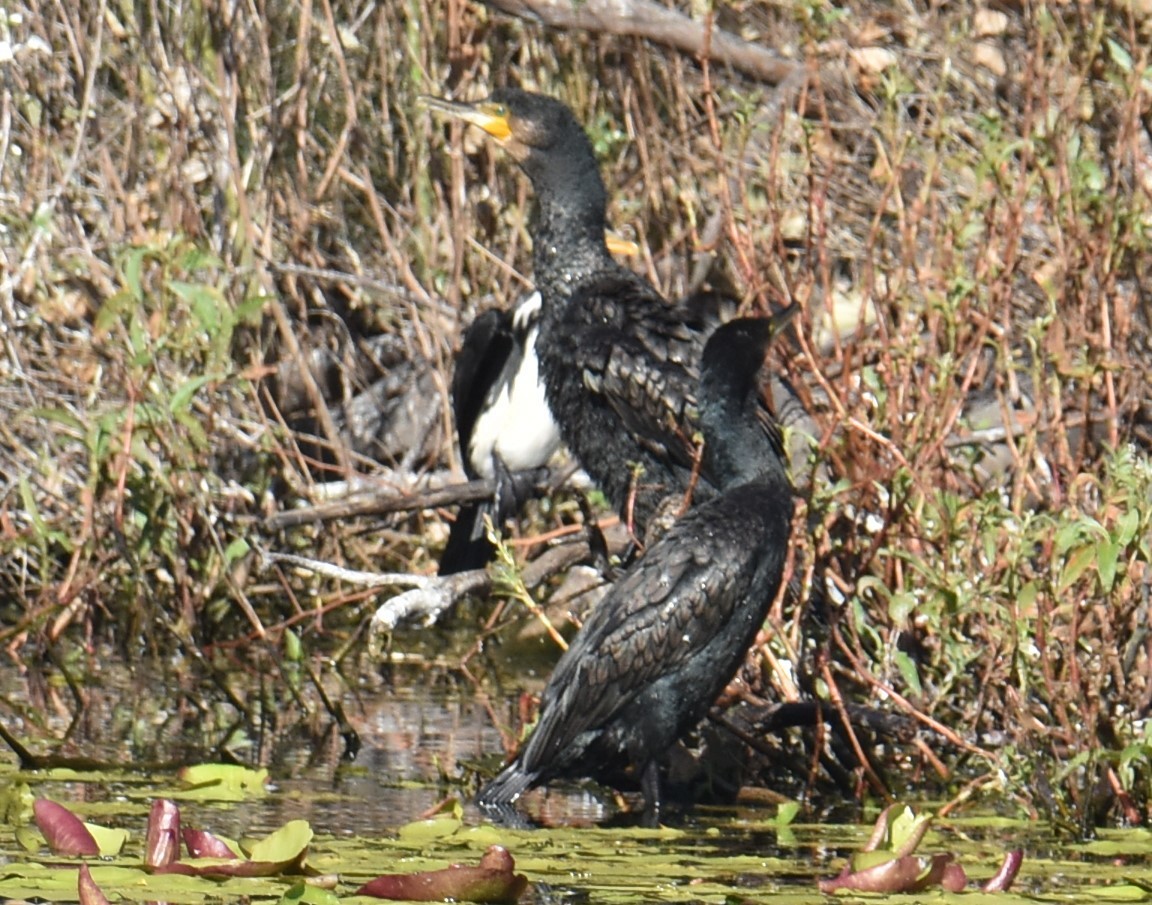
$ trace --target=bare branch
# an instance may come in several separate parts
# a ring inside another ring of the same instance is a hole
[[[670,46],[699,58],[705,55],[714,62],[730,66],[752,77],[774,85],[784,82],[803,69],[803,64],[783,59],[770,51],[721,30],[713,29],[710,35],[704,24],[649,0],[492,0],[486,0],[487,5],[514,16],[537,21],[553,27],[639,37]]]

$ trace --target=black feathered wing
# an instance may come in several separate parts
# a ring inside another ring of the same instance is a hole
[[[555,668],[542,699],[540,722],[517,758],[519,769],[529,774],[548,773],[548,768],[565,759],[566,752],[584,733],[603,728],[664,677],[679,673],[713,640],[734,609],[743,603],[758,566],[756,554],[747,552],[748,532],[759,530],[763,514],[752,515],[755,526],[740,518],[726,519],[733,500],[723,499],[702,506],[676,524],[602,600]],[[680,727],[667,727],[673,742]]]
[[[586,388],[603,399],[640,446],[657,456],[687,469],[694,463],[700,352],[716,322],[690,307],[669,305],[644,283],[628,275],[607,275],[583,284],[567,305],[570,326],[583,334],[578,345]]]
[[[470,457],[471,439],[477,421],[484,409],[491,404],[493,394],[498,393],[506,371],[516,366],[514,359],[515,342],[511,313],[497,309],[490,309],[477,316],[465,331],[455,362],[450,391],[464,470],[471,479],[477,477],[480,471]]]

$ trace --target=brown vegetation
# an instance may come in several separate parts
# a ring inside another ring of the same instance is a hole
[[[805,312],[799,338],[779,357],[816,417],[820,435],[796,541],[796,576],[829,598],[815,632],[806,605],[776,610],[755,683],[763,696],[884,702],[921,722],[925,763],[950,769],[967,759],[971,786],[1002,789],[1033,810],[1083,823],[1149,818],[1152,742],[1143,727],[1152,699],[1148,610],[1152,475],[1148,466],[1152,233],[1152,13],[1145,2],[921,5],[737,2],[695,21],[709,50],[721,30],[772,51],[792,72],[778,88],[726,63],[648,42],[627,29],[555,30],[462,0],[404,4],[111,3],[10,5],[0,29],[0,190],[4,198],[0,319],[0,639],[14,658],[81,637],[151,651],[356,626],[372,599],[327,580],[259,566],[249,547],[296,552],[363,569],[430,571],[446,513],[436,509],[271,528],[263,518],[320,497],[325,481],[369,481],[373,495],[395,497],[455,464],[444,391],[460,329],[482,307],[510,302],[530,279],[526,183],[492,147],[417,110],[418,93],[473,97],[510,82],[563,96],[589,126],[614,199],[611,220],[645,249],[637,265],[671,296],[684,291],[698,265],[755,310],[796,300]],[[577,506],[562,496],[533,530],[580,521]]]

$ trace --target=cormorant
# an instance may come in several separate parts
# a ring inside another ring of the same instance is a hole
[[[497,481],[495,497],[460,507],[440,561],[439,574],[444,575],[485,567],[494,555],[483,524],[487,513],[498,526],[519,506],[522,494],[514,485],[512,473],[544,466],[560,446],[560,433],[546,402],[535,349],[541,298],[537,291],[521,299],[512,310],[491,309],[478,316],[466,330],[454,366],[451,393],[458,437],[467,476]]]
[[[541,697],[539,721],[515,758],[477,794],[477,803],[488,812],[504,817],[521,792],[559,777],[598,777],[610,782],[625,772],[640,780],[650,823],[658,818],[660,803],[658,759],[701,719],[740,666],[780,586],[790,535],[792,492],[775,423],[764,415],[759,376],[768,343],[791,308],[772,318],[741,318],[716,329],[703,351],[699,389],[700,424],[704,434],[706,464],[722,492],[690,510],[642,554],[594,610],[556,666]]]
[[[536,348],[541,302],[540,292],[533,291],[508,310],[490,309],[477,316],[464,332],[453,370],[451,393],[456,429],[465,472],[470,479],[483,478],[497,482],[493,498],[460,506],[439,564],[439,574],[446,575],[487,567],[495,552],[483,525],[487,514],[498,527],[521,507],[526,493],[514,473],[544,467],[560,446],[560,433],[546,401]],[[624,256],[638,253],[636,244],[610,231],[604,238],[610,251]]]
[[[687,493],[699,453],[693,439],[699,429],[696,402],[699,355],[714,321],[685,319],[683,308],[669,305],[649,282],[612,258],[605,244],[606,192],[591,143],[569,108],[556,99],[515,89],[500,89],[478,104],[463,104],[427,97],[421,99],[426,106],[480,127],[514,157],[534,186],[537,210],[532,229],[535,283],[543,298],[537,349],[548,401],[565,443],[625,520],[640,536],[665,497]],[[705,468],[695,492],[697,501],[713,496],[719,480]]]

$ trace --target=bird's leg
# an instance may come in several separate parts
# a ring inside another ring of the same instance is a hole
[[[493,497],[495,508],[495,521],[499,526],[518,513],[523,503],[530,494],[524,484],[533,478],[522,472],[514,474],[499,453],[494,453],[492,459],[494,475],[494,488]]]
[[[494,485],[493,499],[495,508],[493,521],[497,525],[501,525],[513,514],[519,509],[519,503],[515,479],[507,465],[498,453],[494,453],[492,459],[494,474]]]
[[[547,466],[513,472],[498,453],[493,453],[495,521],[500,524],[517,515],[529,499],[536,495],[535,487],[549,474]]]
[[[651,759],[645,766],[641,775],[641,788],[645,803],[645,807],[642,822],[644,826],[651,828],[657,828],[660,822],[661,802],[661,784],[658,764]]]
[[[607,542],[592,510],[589,500],[585,494],[579,493],[578,502],[582,513],[589,551],[590,564],[609,582],[616,581],[618,570],[612,565]]]

